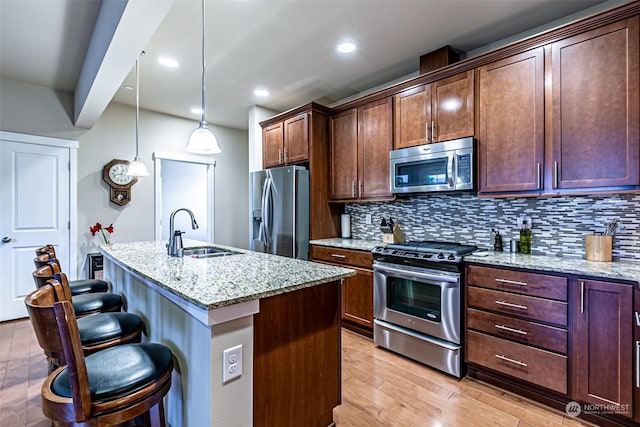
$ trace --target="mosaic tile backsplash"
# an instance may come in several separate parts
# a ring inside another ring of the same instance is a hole
[[[484,249],[493,249],[494,234],[490,230],[496,228],[503,237],[504,247],[508,252],[510,238],[519,238],[518,217],[530,216],[533,224],[532,235],[532,253],[577,258],[585,258],[585,235],[604,231],[606,224],[617,218],[621,219],[623,229],[617,231],[613,238],[613,260],[640,261],[640,195],[592,196],[568,197],[487,199],[468,194],[453,194],[448,195],[420,195],[392,202],[352,203],[345,205],[345,212],[351,215],[351,238],[377,240],[382,240],[379,224],[382,217],[390,217],[401,226],[407,240],[441,240],[476,245]],[[366,224],[365,214],[372,214],[372,224]]]

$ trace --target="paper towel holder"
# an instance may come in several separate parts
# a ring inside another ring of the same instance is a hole
[[[351,218],[349,214],[343,213],[345,214],[341,214],[341,238],[351,238]]]

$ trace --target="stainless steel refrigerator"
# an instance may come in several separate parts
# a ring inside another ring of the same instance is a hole
[[[258,171],[250,174],[250,213],[251,217],[250,242],[251,250],[300,259],[308,259],[309,245],[309,172],[302,166],[289,166]]]

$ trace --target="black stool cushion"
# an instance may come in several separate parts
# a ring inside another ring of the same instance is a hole
[[[118,312],[113,313],[100,313],[90,316],[88,316],[77,319],[77,323],[82,344],[85,345],[95,345],[101,343],[110,341],[124,336],[128,336],[142,330],[143,322],[139,316],[132,313]]]
[[[128,395],[152,382],[173,368],[173,360],[171,351],[165,345],[150,343],[152,344],[126,344],[109,348],[89,355],[85,357],[92,401],[97,402],[109,400]],[[52,382],[52,392],[63,397],[72,398],[69,380],[68,369],[64,369]]]
[[[122,306],[122,299],[120,295],[112,293],[102,293],[83,294],[72,297],[72,302],[76,315],[82,315],[88,313],[110,311],[119,311]]]
[[[74,280],[69,282],[72,296],[77,295],[89,293],[104,292],[108,292],[109,288],[108,282],[102,280],[92,279],[86,279],[82,280]]]

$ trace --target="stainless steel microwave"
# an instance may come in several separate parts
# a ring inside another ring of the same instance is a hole
[[[475,189],[475,143],[472,137],[394,150],[390,151],[390,186],[391,192],[396,194],[407,193],[453,191],[467,191]]]

